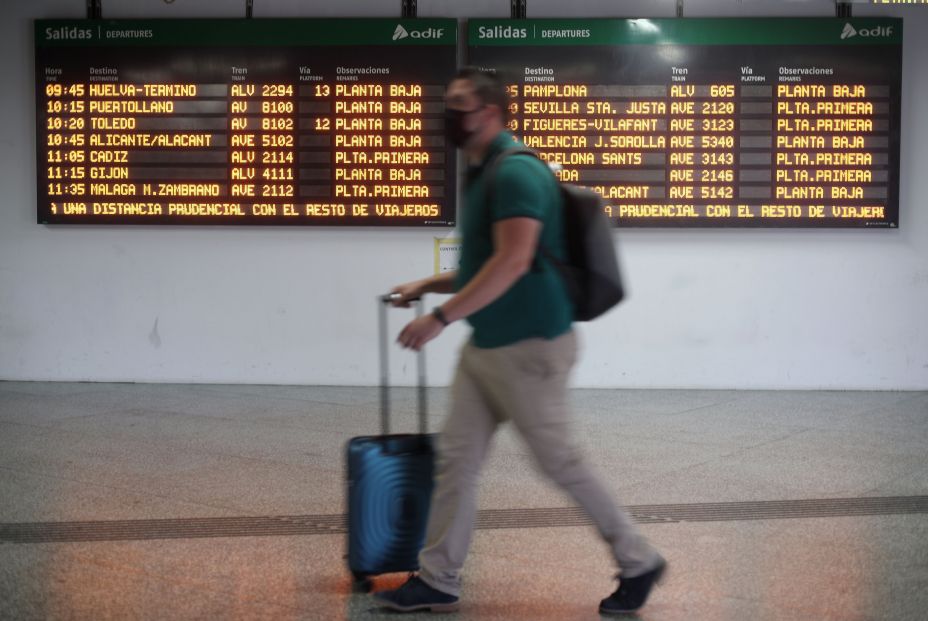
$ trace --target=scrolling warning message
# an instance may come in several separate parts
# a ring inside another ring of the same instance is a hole
[[[443,89],[456,68],[456,21],[444,19],[290,19],[286,20],[132,20],[108,21],[46,20],[35,21],[38,222],[42,223],[109,224],[230,224],[403,226],[454,225],[455,152],[442,138]]]
[[[469,23],[469,61],[474,65],[501,70],[511,83],[511,129],[546,160],[560,165],[559,178],[593,188],[605,198],[607,214],[622,226],[689,227],[898,227],[902,26],[901,19],[790,19],[474,20]]]

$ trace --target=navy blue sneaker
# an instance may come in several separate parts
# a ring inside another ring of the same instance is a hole
[[[399,612],[410,612],[428,610],[435,612],[453,612],[458,610],[459,598],[434,589],[423,581],[417,576],[411,576],[408,581],[396,590],[379,592],[374,595],[375,602],[381,606]]]
[[[619,577],[619,585],[616,591],[600,603],[599,612],[606,615],[634,613],[643,607],[654,585],[660,581],[667,567],[666,561],[662,557],[658,565],[649,572],[632,578],[625,578]]]

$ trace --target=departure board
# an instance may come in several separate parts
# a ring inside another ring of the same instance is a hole
[[[682,19],[610,20],[472,20],[469,24],[469,63],[502,71],[513,95],[511,129],[545,159],[558,165],[560,179],[594,188],[605,197],[607,214],[620,226],[661,227],[898,227],[902,26],[900,19]]]
[[[444,226],[455,224],[455,151],[443,138],[443,92],[456,67],[457,27],[453,19],[315,19],[231,20],[40,20],[35,22],[38,223],[121,224]]]

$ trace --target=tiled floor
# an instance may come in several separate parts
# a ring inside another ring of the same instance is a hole
[[[358,388],[0,383],[0,619],[373,619],[398,617],[374,609],[368,595],[353,594],[343,558],[345,533],[177,538],[11,543],[12,524],[126,520],[339,515],[344,512],[343,448],[349,437],[377,432],[378,391]],[[590,460],[624,504],[642,505],[928,495],[928,393],[669,391],[574,391],[578,430]],[[923,620],[928,618],[928,512],[845,515],[823,517],[647,522],[640,527],[671,562],[670,574],[639,618],[650,620]],[[590,526],[478,529],[468,563],[462,610],[444,619],[597,620],[596,603],[613,588],[609,557]],[[482,482],[481,509],[559,508],[572,502],[536,474],[524,445],[506,428],[498,436]],[[415,393],[403,389],[396,393],[397,429],[414,429]],[[447,392],[430,392],[433,428],[439,427]],[[394,584],[404,576],[379,578],[378,586]]]

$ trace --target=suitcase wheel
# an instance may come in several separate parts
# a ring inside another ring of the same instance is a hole
[[[359,593],[368,593],[373,589],[373,584],[369,576],[355,572],[352,572],[352,591]]]

